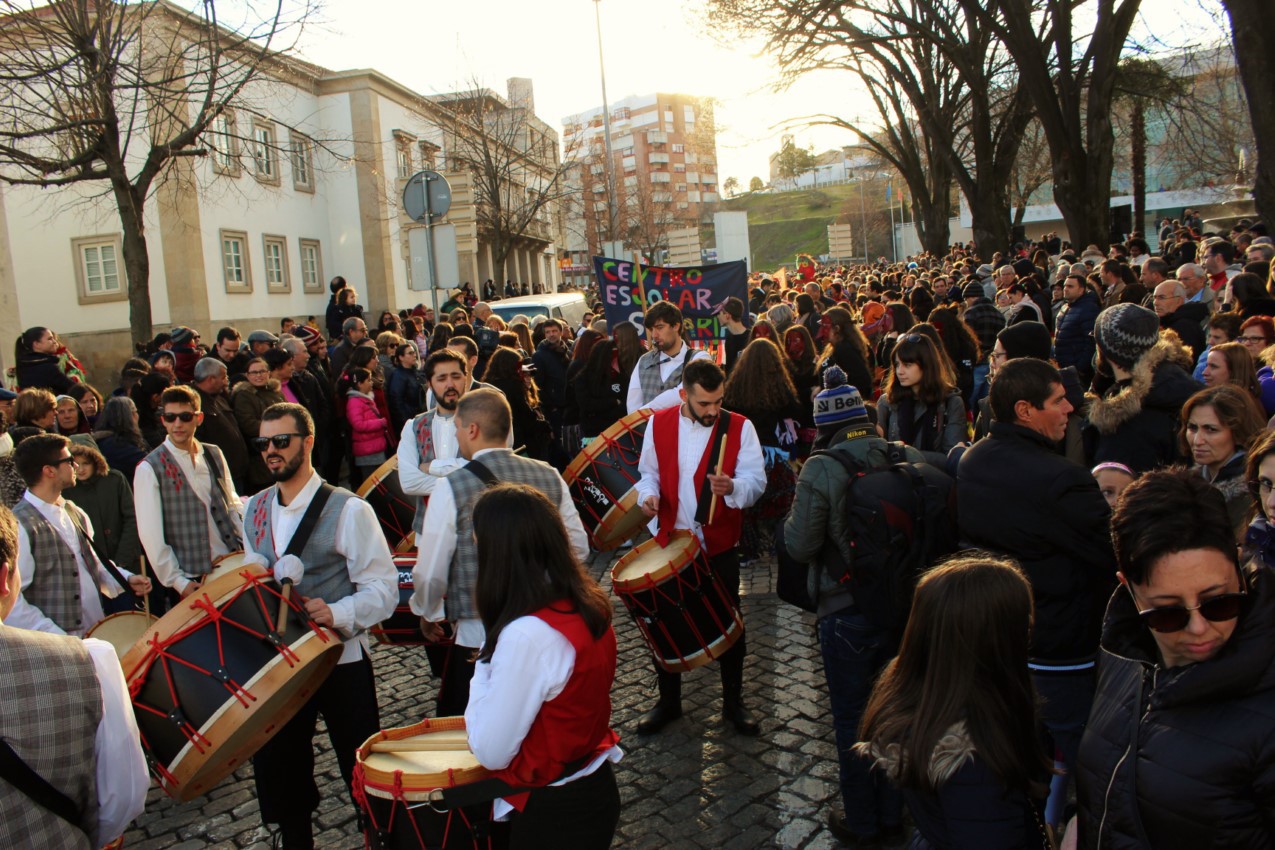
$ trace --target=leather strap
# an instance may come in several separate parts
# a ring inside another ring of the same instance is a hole
[[[499,483],[499,480],[489,468],[477,460],[470,460],[464,468],[471,472],[483,482],[488,487],[492,487]]]
[[[313,497],[304,514],[283,555],[292,555],[298,557],[310,538],[317,524],[321,514],[335,488],[324,481]]]
[[[708,447],[708,462],[706,466],[706,473],[700,489],[695,517],[695,522],[702,526],[707,524],[712,499],[711,486],[708,478],[708,474],[717,474],[714,465],[715,459],[719,456],[721,448],[729,433],[732,415],[729,411],[722,409],[719,413],[715,431]]]
[[[124,593],[132,593],[127,580],[95,539],[89,536],[81,521],[78,511],[69,507],[65,507],[66,512],[81,538],[88,541],[93,552],[111,577],[116,581]],[[82,557],[87,561],[86,553],[81,552]],[[96,585],[96,576],[91,576],[94,580]]]
[[[79,832],[84,832],[80,820],[80,811],[72,800],[52,785],[27,764],[12,748],[8,742],[0,739],[0,778],[41,806],[68,823]]]

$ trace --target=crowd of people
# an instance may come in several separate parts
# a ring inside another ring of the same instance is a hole
[[[18,339],[11,388],[0,390],[0,675],[19,681],[34,657],[96,685],[107,711],[89,711],[58,745],[61,758],[101,734],[132,738],[118,668],[105,670],[93,641],[14,638],[19,629],[81,638],[107,614],[148,593],[159,611],[199,591],[215,559],[237,551],[278,575],[298,573],[308,615],[346,640],[337,671],[254,759],[260,811],[285,848],[312,847],[314,733],[322,715],[348,785],[356,746],[380,727],[368,631],[398,604],[398,576],[374,509],[351,491],[393,458],[402,492],[415,502],[412,608],[426,638],[455,641],[440,671],[437,714],[466,716],[472,751],[515,790],[494,812],[513,825],[514,846],[608,847],[618,819],[618,737],[609,724],[616,655],[610,604],[586,569],[590,537],[563,474],[572,458],[628,414],[653,410],[641,439],[635,497],[659,546],[690,533],[737,608],[740,570],[755,561],[799,566],[822,651],[837,750],[842,809],[828,813],[828,830],[846,846],[874,846],[902,837],[905,808],[917,829],[914,848],[1047,848],[1064,829],[1077,846],[1264,847],[1275,841],[1275,598],[1275,429],[1275,245],[1261,221],[1206,235],[1189,212],[1153,255],[1143,239],[1079,251],[1054,236],[987,255],[968,245],[894,264],[822,265],[751,277],[747,293],[722,304],[720,346],[693,348],[676,305],[656,300],[635,324],[608,325],[594,291],[579,325],[542,315],[496,316],[492,281],[481,299],[460,288],[440,308],[382,312],[373,329],[352,285],[335,277],[327,316],[265,330],[172,328],[119,367],[119,386],[103,394],[49,328],[33,327]],[[15,707],[23,734],[14,748],[81,805],[81,830],[100,845],[142,810],[136,772],[71,778],[37,752],[50,719]],[[743,636],[719,656],[723,720],[742,736],[759,735],[763,724],[749,707]],[[654,663],[656,700],[635,726],[653,736],[682,717],[681,676]],[[66,822],[32,814],[0,821],[0,835],[61,834]],[[900,473],[876,515],[861,494],[888,471]],[[878,544],[870,526],[910,529]]]

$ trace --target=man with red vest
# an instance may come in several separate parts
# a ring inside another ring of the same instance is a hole
[[[714,572],[719,575],[737,606],[739,601],[739,558],[737,548],[742,525],[742,512],[760,497],[766,486],[763,454],[754,427],[744,416],[722,410],[725,376],[719,365],[703,358],[686,364],[682,377],[681,406],[657,411],[646,430],[639,463],[638,500],[647,516],[658,518],[657,538],[663,544],[674,529],[690,530],[701,540]],[[723,716],[743,735],[757,735],[760,727],[742,702],[742,681],[746,642],[744,636],[719,659],[723,692]],[[681,715],[680,675],[657,668],[660,701],[639,720],[638,733],[653,734]],[[720,468],[715,468],[722,439],[726,448]],[[715,512],[709,509],[714,496],[718,500]]]

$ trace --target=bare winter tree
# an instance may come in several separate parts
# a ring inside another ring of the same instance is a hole
[[[218,117],[233,110],[247,87],[270,70],[287,63],[278,53],[292,46],[313,9],[306,0],[295,6],[278,0],[258,16],[252,3],[232,27],[219,20],[217,2],[205,0],[194,13],[163,0],[139,3],[57,0],[43,7],[19,0],[0,0],[0,182],[48,188],[78,184],[101,187],[110,195],[121,223],[123,260],[127,278],[131,336],[137,343],[150,338],[153,326],[149,287],[150,265],[144,215],[154,190],[167,179],[193,181],[192,159],[210,153],[203,139]]]
[[[1010,197],[1013,208],[1013,224],[1017,226],[1023,223],[1027,207],[1037,191],[1048,183],[1051,172],[1049,148],[1042,129],[1037,121],[1031,121],[1022,134],[1010,180]]]

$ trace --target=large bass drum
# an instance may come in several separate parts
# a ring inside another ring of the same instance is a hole
[[[642,409],[624,417],[606,429],[576,456],[563,474],[593,548],[599,551],[608,551],[616,548],[634,535],[648,520],[638,504],[635,487],[639,478],[638,467],[645,430],[653,411]]]
[[[392,552],[397,553],[411,552],[416,548],[415,534],[412,528],[416,507],[414,498],[404,493],[399,482],[397,456],[392,456],[367,477],[357,490],[357,494],[371,504]]]

